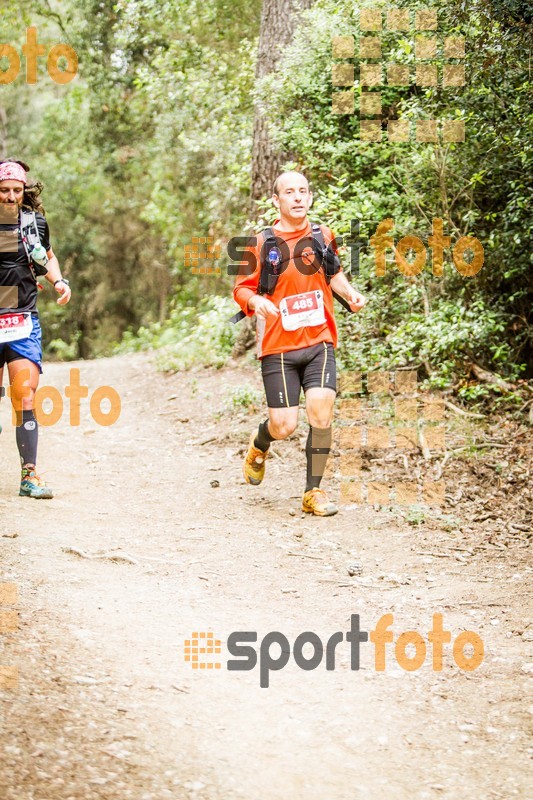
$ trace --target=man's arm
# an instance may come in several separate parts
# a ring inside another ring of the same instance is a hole
[[[259,317],[266,319],[267,316],[271,315],[276,316],[280,314],[279,310],[272,301],[262,295],[254,294],[248,300],[248,308],[252,311]]]
[[[355,288],[351,285],[342,271],[341,271],[332,277],[330,283],[330,287],[348,302],[352,311],[357,312],[361,310],[366,302],[366,298],[354,289]]]
[[[235,253],[231,252],[230,257],[236,259],[240,257],[242,260],[236,265],[240,268],[235,281],[233,292],[233,297],[236,303],[239,305],[246,316],[253,316],[253,309],[248,305],[249,300],[254,296],[257,291],[259,276],[258,256],[257,249],[257,238],[253,236],[253,241],[242,252],[237,249]],[[254,265],[253,271],[249,275],[248,270],[250,264]]]
[[[58,260],[51,248],[46,252],[49,260],[46,266],[48,267],[48,271],[45,276],[48,281],[53,285],[56,284],[54,287],[60,296],[57,301],[58,304],[63,305],[67,304],[71,297],[71,291],[69,286],[63,282]]]
[[[257,289],[260,276],[260,246],[258,245],[257,238],[253,236],[254,244],[246,248],[246,251],[253,255],[253,263],[255,263],[255,269],[251,275],[245,275],[237,277],[233,291],[234,300],[239,304],[242,310],[247,316],[251,316],[255,313],[258,317],[265,318],[270,314],[279,315],[279,309],[269,300],[265,297],[257,293]]]
[[[354,288],[347,279],[342,268],[330,279],[330,287],[335,293],[348,302],[352,311],[359,312],[366,302],[366,298],[354,289]],[[333,250],[338,257],[338,250],[337,241],[331,229],[324,227],[326,245]]]

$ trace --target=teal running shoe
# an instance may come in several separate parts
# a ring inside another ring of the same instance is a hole
[[[53,499],[53,493],[51,489],[45,485],[41,479],[36,473],[34,467],[23,467],[22,471],[19,496],[24,496],[36,499]]]

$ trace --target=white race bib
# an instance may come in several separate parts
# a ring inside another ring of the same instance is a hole
[[[326,322],[324,311],[323,294],[321,290],[315,290],[313,291],[287,297],[282,299],[279,305],[281,316],[281,320],[283,328],[288,331],[293,331],[303,327],[320,325]]]
[[[20,340],[29,337],[32,331],[33,326],[31,313],[15,313],[0,316],[0,344]]]

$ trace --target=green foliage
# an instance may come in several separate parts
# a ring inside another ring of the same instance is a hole
[[[418,527],[424,524],[426,520],[426,512],[422,507],[417,505],[412,505],[409,509],[406,516],[406,520],[408,524],[414,527]]]
[[[60,310],[51,291],[40,299],[46,348],[60,358],[107,354],[126,331],[123,348],[159,348],[163,368],[176,369],[204,362],[219,365],[228,356],[235,332],[222,321],[234,311],[231,300],[205,299],[210,295],[229,297],[230,279],[192,275],[183,258],[183,247],[195,236],[211,236],[218,245],[256,224],[247,218],[254,100],[262,102],[270,121],[272,138],[287,152],[287,166],[306,169],[316,194],[312,217],[328,223],[338,235],[350,233],[350,220],[395,219],[394,241],[409,232],[427,241],[433,218],[442,218],[453,243],[462,235],[476,236],[484,247],[485,265],[475,278],[461,278],[446,251],[443,278],[432,277],[430,256],[420,276],[406,279],[391,263],[384,278],[376,277],[371,253],[362,257],[360,274],[351,278],[370,300],[360,316],[338,313],[341,365],[359,370],[419,365],[430,387],[453,387],[468,402],[478,402],[495,392],[468,381],[469,363],[475,361],[513,381],[533,371],[530,313],[531,279],[531,193],[533,150],[531,136],[529,6],[522,0],[473,0],[469,3],[434,0],[439,12],[439,36],[466,36],[466,86],[447,90],[415,86],[382,86],[383,119],[464,119],[467,141],[458,144],[360,142],[358,116],[331,113],[331,36],[358,34],[358,9],[350,0],[315,0],[273,75],[258,83],[253,76],[262,0],[71,0],[55,4],[5,2],[0,17],[1,41],[23,42],[25,26],[35,23],[44,44],[67,40],[80,54],[80,74],[74,83],[60,88],[46,77],[43,58],[38,86],[26,86],[22,76],[11,86],[0,86],[0,105],[6,113],[9,151],[25,157],[45,184],[44,198],[55,250],[75,293],[69,308]],[[414,71],[413,32],[397,34],[383,30],[383,62],[406,64]],[[398,0],[412,14],[428,2]],[[260,209],[270,221],[275,215],[265,197]],[[357,77],[360,58],[352,59]]]
[[[183,263],[183,247],[194,236],[215,236],[217,242],[238,230],[246,202],[252,126],[251,90],[260,1],[156,2],[149,0],[82,0],[64,3],[57,16],[45,3],[26,3],[28,18],[22,18],[15,2],[9,19],[3,10],[1,22],[15,23],[3,39],[23,42],[25,24],[36,24],[43,42],[69,41],[80,55],[79,77],[71,84],[60,88],[43,75],[37,87],[28,87],[21,78],[13,86],[0,86],[0,104],[7,112],[10,151],[22,154],[45,185],[44,201],[52,233],[52,245],[73,288],[73,301],[62,313],[62,338],[72,344],[75,357],[107,354],[125,331],[165,320],[172,295],[186,297],[197,306],[206,289]],[[39,300],[47,344],[55,337],[55,298],[47,292]]]
[[[233,410],[245,409],[255,413],[262,404],[263,402],[263,393],[251,386],[247,384],[242,386],[232,387],[230,394],[230,405]]]
[[[512,380],[521,377],[524,367],[511,361],[512,345],[500,335],[506,328],[505,305],[487,306],[482,296],[468,303],[459,291],[453,296],[447,297],[436,280],[421,281],[408,283],[400,273],[396,272],[369,287],[370,300],[363,314],[358,315],[338,314],[340,330],[340,360],[345,368],[366,371],[379,368],[384,369],[406,366],[422,366],[426,371],[429,386],[442,389],[456,382],[468,369],[468,363],[490,361],[497,372],[507,373]]]
[[[60,361],[67,361],[76,359],[77,349],[77,342],[75,338],[69,342],[65,342],[61,337],[56,339],[52,339],[48,344],[47,349],[47,354],[50,359],[56,359]]]
[[[312,7],[283,62],[280,76],[271,77],[256,88],[256,95],[266,98],[275,138],[291,155],[291,164],[305,169],[316,189],[313,216],[328,222],[337,234],[348,234],[351,220],[394,218],[396,241],[409,231],[427,242],[433,218],[443,218],[453,243],[461,236],[475,236],[484,246],[485,266],[475,278],[462,278],[452,266],[449,250],[443,279],[432,278],[430,260],[418,278],[406,278],[395,269],[384,278],[376,278],[370,258],[363,259],[361,275],[353,279],[371,302],[358,318],[340,313],[341,357],[346,365],[360,369],[400,365],[425,365],[430,385],[441,387],[456,383],[473,359],[513,380],[532,368],[530,323],[531,251],[526,241],[532,237],[528,199],[532,190],[533,144],[526,127],[531,119],[530,88],[527,72],[530,47],[525,26],[506,27],[496,21],[484,2],[473,2],[467,7],[437,1],[440,35],[466,35],[466,87],[447,91],[416,87],[384,87],[381,92],[384,119],[465,119],[467,141],[455,144],[389,143],[385,134],[381,144],[360,142],[357,115],[331,114],[331,36],[357,33],[356,10],[348,0],[319,0]],[[383,62],[414,65],[413,35],[383,32]],[[408,3],[412,13],[426,2]],[[356,109],[361,87],[355,82]],[[358,75],[358,55],[352,61]]]
[[[228,322],[233,310],[233,303],[227,298],[213,297],[208,299],[200,309],[177,304],[173,307],[167,320],[163,323],[157,323],[147,328],[140,328],[136,333],[128,332],[124,335],[122,343],[117,347],[117,352],[126,352],[136,350],[157,349],[157,364],[163,371],[174,372],[198,366],[222,367],[230,355],[236,338],[235,326]]]

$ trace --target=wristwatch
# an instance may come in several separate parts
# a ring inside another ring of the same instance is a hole
[[[56,280],[53,285],[55,286],[54,287],[58,284],[57,283],[63,282],[64,283],[68,286],[70,286],[69,280],[64,278],[63,278]]]

